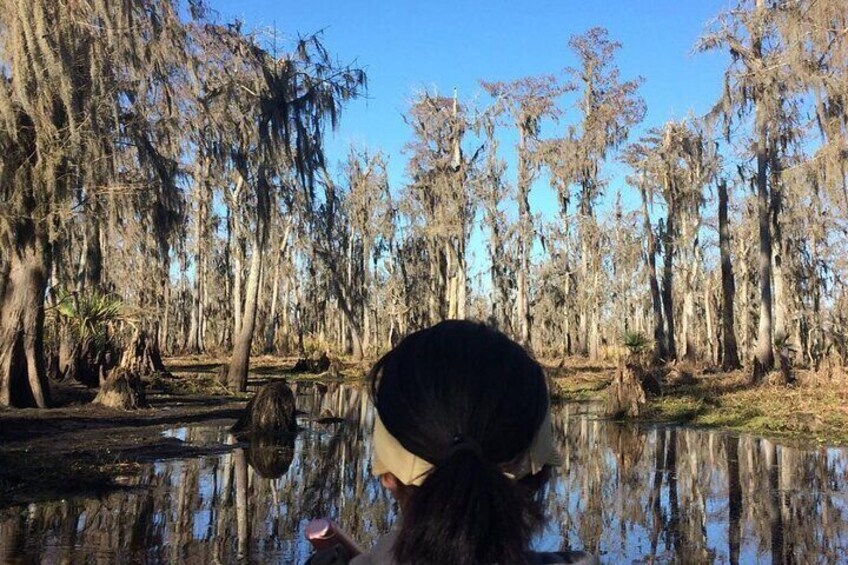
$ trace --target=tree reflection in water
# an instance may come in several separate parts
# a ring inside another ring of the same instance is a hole
[[[535,542],[539,549],[586,548],[599,554],[603,562],[840,563],[848,553],[848,450],[793,447],[758,438],[671,427],[637,427],[596,420],[573,405],[556,408],[554,423],[565,461],[543,494],[551,520]],[[370,474],[371,445],[367,438],[374,418],[364,389],[350,385],[301,383],[296,388],[298,407],[313,417],[302,421],[306,429],[295,438],[236,445],[225,455],[195,459],[163,461],[143,466],[124,488],[96,498],[43,502],[0,510],[0,562],[87,563],[142,562],[225,563],[301,563],[311,550],[300,535],[307,520],[317,516],[332,516],[366,545],[387,530],[397,515],[393,502]],[[176,430],[172,434],[191,444],[225,444],[234,442],[224,428],[195,427]]]

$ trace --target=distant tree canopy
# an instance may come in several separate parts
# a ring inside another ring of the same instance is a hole
[[[315,35],[284,44],[235,23],[219,23],[200,1],[155,0],[97,1],[0,0],[0,405],[49,405],[49,374],[69,375],[66,352],[79,350],[78,321],[57,313],[107,296],[121,305],[106,334],[119,341],[129,337],[128,324],[148,331],[165,352],[231,353],[227,382],[233,390],[244,390],[252,352],[305,355],[329,351],[363,358],[386,350],[404,334],[447,317],[487,319],[542,356],[584,355],[595,358],[619,354],[625,335],[650,334],[655,362],[682,360],[748,369],[756,383],[778,362],[819,368],[822,362],[843,364],[848,356],[848,264],[844,261],[848,225],[848,8],[842,0],[741,0],[708,25],[696,48],[728,54],[723,93],[710,114],[646,125],[640,77],[622,77],[615,60],[624,47],[599,27],[571,37],[564,74],[481,81],[483,104],[422,92],[415,96],[404,117],[409,129],[405,186],[389,176],[387,155],[372,148],[352,147],[340,167],[323,150],[325,133],[336,126],[346,103],[364,93],[364,71],[338,62]],[[555,212],[533,209],[531,194],[545,189],[555,196]]]

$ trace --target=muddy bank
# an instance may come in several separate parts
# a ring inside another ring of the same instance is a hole
[[[118,486],[114,478],[131,473],[138,464],[154,460],[190,457],[204,454],[202,450],[162,434],[168,428],[195,424],[230,423],[238,417],[246,402],[244,398],[216,396],[205,394],[175,394],[149,388],[151,408],[128,412],[110,409],[87,403],[94,392],[77,385],[58,384],[54,386],[58,407],[46,410],[34,409],[0,409],[0,507],[16,503],[107,491]],[[218,448],[203,448],[213,452]]]
[[[50,383],[55,408],[45,409],[0,409],[0,507],[16,503],[101,492],[118,487],[115,479],[133,472],[139,464],[156,460],[195,457],[231,447],[221,446],[202,448],[187,445],[177,439],[163,436],[165,430],[179,426],[231,424],[239,417],[253,390],[266,383],[284,378],[290,381],[311,379],[355,381],[363,377],[369,364],[334,360],[332,374],[301,374],[293,371],[298,359],[260,356],[253,359],[247,394],[233,395],[218,383],[217,373],[225,359],[211,356],[184,356],[166,359],[165,363],[174,378],[159,378],[145,381],[150,408],[127,412],[90,404],[97,391],[73,382]]]

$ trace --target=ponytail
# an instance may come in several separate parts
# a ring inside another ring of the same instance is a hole
[[[541,520],[541,513],[527,487],[506,477],[497,466],[485,460],[479,450],[461,449],[453,452],[446,460],[436,467],[420,487],[412,495],[403,517],[402,528],[394,547],[395,560],[400,563],[443,564],[469,565],[480,563],[523,563],[533,530]]]

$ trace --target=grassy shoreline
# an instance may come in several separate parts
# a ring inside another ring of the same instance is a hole
[[[765,385],[750,387],[746,385],[746,375],[737,372],[700,377],[693,384],[676,387],[663,396],[649,400],[647,409],[639,419],[647,421],[671,422],[744,432],[773,437],[814,442],[818,444],[837,446],[848,446],[848,386],[826,387],[812,379],[794,386]]]
[[[784,440],[794,440],[832,446],[848,446],[848,382],[831,380],[823,375],[803,370],[796,373],[798,382],[792,386],[769,385],[751,386],[747,385],[747,375],[741,371],[709,374],[696,373],[691,381],[677,384],[665,383],[659,396],[649,397],[641,415],[634,422],[678,424],[754,434]],[[586,401],[603,401],[606,395],[606,388],[616,367],[607,364],[600,372],[596,366],[567,365],[550,370],[552,379],[552,395],[555,402]]]

